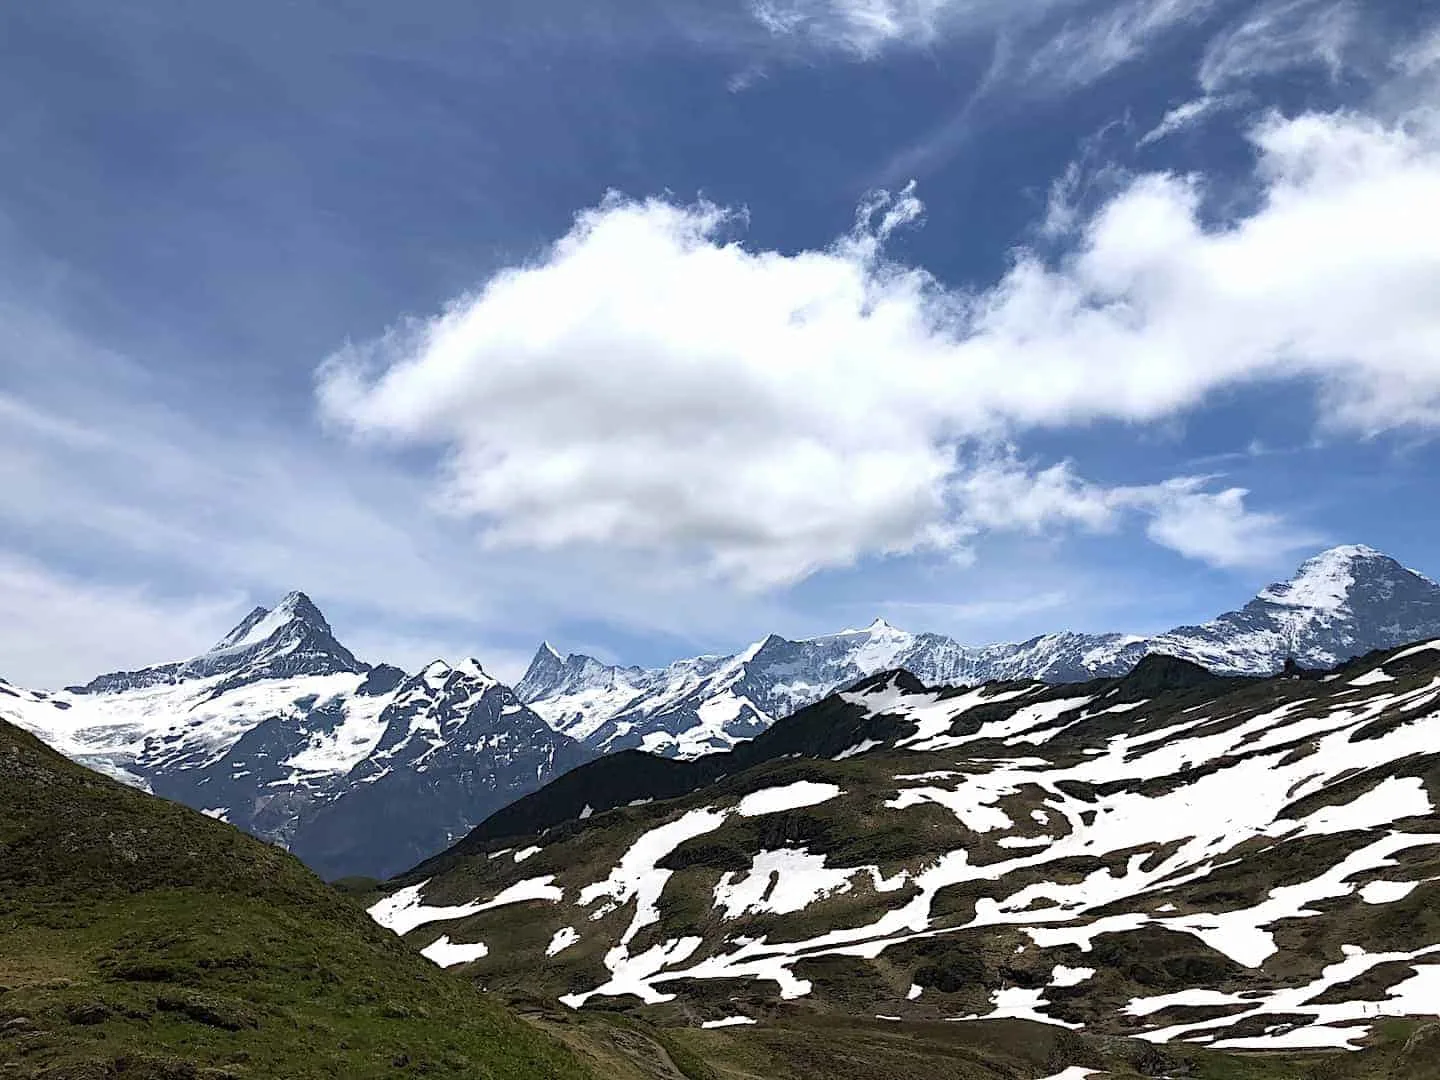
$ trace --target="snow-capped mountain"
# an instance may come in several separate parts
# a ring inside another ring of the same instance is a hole
[[[1106,1037],[1129,1036],[1153,1045],[1142,1066],[1115,1075],[1212,1076],[1182,1063],[1186,1048],[1281,1050],[1358,1047],[1406,1018],[1434,1022],[1440,985],[1440,826],[1440,640],[1369,654],[1339,668],[1243,679],[1219,677],[1183,659],[1150,654],[1125,676],[1058,685],[1036,681],[929,690],[906,672],[886,672],[796,713],[731,751],[673,763],[638,754],[611,755],[576,769],[497,814],[445,854],[393,881],[370,914],[444,966],[457,966],[491,990],[708,1026],[755,1025],[758,1035],[821,1014],[839,1032],[846,1017],[858,1022],[1026,1020]],[[1340,1069],[1333,1076],[1429,1077],[1426,1071],[1365,1072]],[[1333,1075],[1294,1064],[1274,1076]]]
[[[555,728],[603,752],[633,747],[680,758],[722,750],[759,733],[775,720],[842,687],[880,671],[903,667],[931,685],[972,685],[987,681],[1033,679],[1060,683],[1123,674],[1150,652],[1187,658],[1219,673],[1256,675],[1278,671],[1290,656],[1303,666],[1324,667],[1371,650],[1440,635],[1440,585],[1370,547],[1351,545],[1329,549],[1304,562],[1292,579],[1269,586],[1243,607],[1198,626],[1179,627],[1159,635],[1051,633],[1024,642],[966,646],[940,634],[903,632],[880,619],[864,628],[796,642],[772,635],[734,656],[687,659],[658,670],[610,667],[582,654],[562,657],[547,644],[542,646],[516,690],[521,699]]]
[[[52,693],[25,691],[0,682],[0,716],[32,731],[71,758],[284,844],[326,876],[389,874],[452,841],[489,813],[591,755],[567,736],[554,731],[471,659],[453,667],[438,660],[413,677],[393,666],[365,664],[337,641],[323,615],[303,593],[294,592],[272,609],[257,608],[211,649],[191,659],[101,676],[87,684]]]

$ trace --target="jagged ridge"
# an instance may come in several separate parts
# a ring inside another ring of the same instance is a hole
[[[1060,684],[1126,673],[1145,655],[1160,653],[1186,658],[1221,674],[1260,675],[1278,671],[1289,656],[1310,667],[1326,667],[1369,651],[1440,634],[1440,586],[1373,548],[1348,544],[1307,559],[1289,581],[1269,585],[1241,609],[1154,636],[1058,632],[1020,642],[971,647],[937,634],[905,632],[878,619],[868,627],[796,642],[772,634],[736,656],[686,659],[659,670],[610,667],[581,654],[562,658],[549,644],[542,647],[516,689],[521,698],[553,726],[602,752],[635,746],[668,756],[689,757],[723,750],[769,726],[774,720],[877,671],[902,666],[933,685],[971,685],[1002,679],[1036,679]]]

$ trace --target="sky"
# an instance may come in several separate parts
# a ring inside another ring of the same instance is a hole
[[[1323,546],[1365,542],[1435,576],[1440,499],[1440,0],[656,0],[390,4],[378,0],[198,5],[171,0],[54,0],[0,8],[0,676],[46,687],[203,651],[253,606],[304,589],[359,656],[409,666],[470,655],[512,680],[539,643],[637,665],[887,620],[978,644],[1067,629],[1149,632],[1228,611]]]

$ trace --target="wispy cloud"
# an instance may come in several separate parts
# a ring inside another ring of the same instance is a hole
[[[891,47],[920,47],[931,45],[947,33],[966,34],[1041,17],[1046,10],[1067,4],[1072,0],[1037,0],[1022,10],[1004,0],[749,0],[749,9],[756,20],[774,37],[798,39],[821,49],[842,51],[866,60]]]
[[[1123,0],[1099,8],[1090,7],[1051,32],[1029,55],[1023,70],[1023,85],[1033,91],[1039,87],[1058,93],[1089,85],[1137,59],[1182,26],[1200,24],[1223,0]]]
[[[1206,95],[1183,103],[1167,111],[1158,123],[1138,140],[1137,146],[1143,147],[1156,143],[1181,131],[1196,127],[1209,118],[1243,100],[1239,95],[1226,95],[1216,96]]]
[[[1352,0],[1269,0],[1214,37],[1207,47],[1199,69],[1198,81],[1205,94],[1215,96],[1261,78],[1297,68],[1314,67],[1327,71],[1332,78],[1339,75],[1362,24],[1361,11]]]
[[[160,661],[187,657],[215,642],[245,611],[245,598],[237,593],[166,598],[140,587],[106,585],[56,573],[38,561],[0,552],[0,607],[6,614],[0,621],[0,656],[6,666],[0,675],[27,685],[50,688],[87,681],[98,673],[133,668]]]

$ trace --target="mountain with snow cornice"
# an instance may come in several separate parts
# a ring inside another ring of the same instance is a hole
[[[902,631],[879,619],[867,627],[797,642],[772,635],[736,656],[686,659],[660,669],[610,667],[584,655],[561,656],[548,645],[542,646],[515,692],[554,728],[604,753],[632,747],[681,759],[721,751],[764,730],[776,720],[840,688],[884,670],[903,667],[930,685],[972,685],[995,680],[1037,679],[1058,684],[1126,673],[1148,654],[1159,653],[1191,660],[1221,674],[1258,675],[1279,671],[1288,657],[1309,668],[1330,666],[1366,652],[1440,635],[1440,585],[1370,547],[1351,545],[1331,548],[1304,562],[1292,579],[1268,586],[1242,608],[1200,625],[1179,627],[1158,635],[1051,633],[1022,642],[967,647],[943,635]]]
[[[444,847],[488,814],[593,755],[549,726],[471,659],[454,666],[438,661],[412,676],[394,666],[365,664],[338,642],[319,609],[302,593],[294,592],[272,609],[257,608],[211,649],[191,659],[106,675],[58,692],[27,691],[0,681],[0,716],[34,733],[73,759],[284,845],[325,876],[386,875]]]

